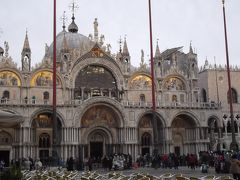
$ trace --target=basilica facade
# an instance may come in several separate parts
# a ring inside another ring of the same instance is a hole
[[[120,153],[131,154],[134,160],[139,154],[153,153],[153,147],[157,147],[160,154],[173,152],[179,155],[204,151],[229,148],[229,137],[224,135],[223,111],[220,100],[209,100],[215,91],[210,91],[206,84],[212,86],[208,82],[208,77],[203,73],[208,70],[199,72],[197,54],[193,52],[191,45],[188,53],[184,53],[181,47],[168,49],[160,53],[158,44],[154,55],[156,98],[156,111],[152,112],[152,83],[150,69],[142,51],[139,59],[140,63],[139,67],[132,67],[131,58],[125,37],[116,55],[111,52],[111,46],[104,43],[104,35],[99,35],[97,18],[94,22],[94,35],[85,36],[79,33],[73,16],[71,24],[67,28],[63,25],[63,29],[57,36],[57,135],[57,146],[59,157],[65,160],[70,157],[83,159],[90,156],[95,157],[100,157],[114,153]],[[41,159],[52,156],[53,133],[52,96],[53,83],[52,79],[53,57],[53,45],[46,45],[44,59],[33,68],[31,62],[31,50],[27,33],[26,35],[21,55],[22,61],[20,69],[14,62],[8,52],[9,47],[7,42],[3,43],[5,48],[0,48],[0,94],[1,98],[0,109],[0,156],[7,162],[12,159],[31,157],[35,159]],[[153,118],[157,119],[153,127]],[[203,74],[202,81],[198,78]]]

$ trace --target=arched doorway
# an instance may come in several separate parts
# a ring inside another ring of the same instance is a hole
[[[108,104],[102,103],[101,103],[90,106],[84,113],[81,120],[82,136],[87,137],[81,142],[84,149],[84,158],[91,156],[97,158],[114,153],[122,153],[121,140],[123,137],[122,128],[120,128],[121,124],[120,116],[116,109],[115,109]]]
[[[95,129],[90,133],[88,137],[89,147],[89,153],[92,158],[97,160],[101,160],[104,155],[109,155],[110,153],[109,148],[108,148],[110,143],[110,139],[108,134],[102,129]]]
[[[153,117],[154,117],[152,113],[149,113],[142,116],[139,122],[139,141],[141,154],[143,155],[147,153],[152,153],[152,152],[154,149],[154,142],[158,144],[156,144],[158,150],[160,154],[164,152],[164,144],[163,139],[164,141],[163,125],[161,120],[158,115],[155,115],[156,121],[156,127],[153,126]],[[154,129],[156,132],[155,138],[154,136]]]
[[[48,163],[49,158],[52,156],[52,152],[53,132],[53,118],[52,113],[48,112],[43,112],[34,116],[32,123],[32,139],[35,145],[36,144],[37,144],[37,148],[35,152],[36,152],[35,157],[40,159],[43,163]],[[59,118],[57,118],[57,133],[58,135],[56,139],[56,143],[59,145],[60,145],[62,136],[61,129],[62,125]],[[58,149],[58,153],[60,156],[60,149]]]
[[[177,115],[172,122],[171,127],[172,132],[171,137],[172,135],[172,140],[170,146],[170,151],[176,153],[174,154],[180,155],[190,153],[196,153],[196,133],[197,125],[192,117],[186,114],[179,114],[181,115]]]
[[[10,156],[10,152],[12,144],[12,137],[8,132],[4,131],[0,131],[0,160],[3,160],[5,164],[4,166],[8,167],[9,165]]]
[[[41,135],[40,133],[38,140],[39,138],[38,148],[39,146],[39,157],[42,162],[47,162],[47,161],[49,157],[49,150],[51,146],[50,143],[51,145],[51,138],[50,134],[46,133],[42,133]]]
[[[205,89],[202,89],[201,92],[201,102],[207,102],[207,93]]]
[[[145,154],[150,154],[150,148],[152,144],[152,138],[150,133],[146,132],[144,132],[141,138],[142,152],[142,156],[147,155]]]

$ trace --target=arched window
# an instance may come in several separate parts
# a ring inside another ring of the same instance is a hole
[[[142,94],[140,96],[140,102],[145,102],[145,96],[146,95]]]
[[[238,133],[238,126],[236,121],[234,121],[235,134],[236,133]]]
[[[231,133],[232,132],[231,129],[231,122],[229,120],[227,123],[227,133]]]
[[[10,95],[9,90],[8,92],[7,90],[3,92],[3,94],[2,98],[5,99],[10,99]]]
[[[43,93],[43,96],[44,104],[47,104],[49,100],[49,91],[48,93],[47,91]]]
[[[177,102],[177,97],[178,96],[174,95],[172,97],[172,102]]]
[[[50,135],[46,133],[42,133],[39,137],[39,148],[49,148],[50,146]]]
[[[43,95],[43,99],[45,100],[49,100],[49,92],[44,92]]]
[[[118,95],[119,95],[118,90],[117,82],[112,72],[109,70],[107,68],[95,65],[90,65],[80,70],[75,80],[75,89],[78,90],[82,88],[86,89],[85,90],[83,95],[82,95],[85,100],[85,92],[88,90],[90,91],[91,96],[100,96],[101,94],[100,88],[103,91],[110,91],[108,95],[112,97],[117,99],[119,98]],[[88,97],[88,96],[86,97],[87,99]]]
[[[231,121],[228,121],[227,124],[227,133],[231,133],[232,131],[231,125]],[[234,127],[235,133],[238,133],[238,126],[236,121],[234,121]],[[225,132],[225,125],[223,128],[223,132]]]
[[[34,96],[32,96],[32,104],[36,104],[36,97]]]
[[[224,149],[226,149],[226,146],[223,142],[222,147]]]
[[[201,92],[202,98],[202,102],[207,102],[207,94],[205,89],[202,89],[202,94]]]
[[[212,129],[214,133],[218,133],[218,127],[217,120],[216,119],[212,119],[212,118],[208,120],[208,133],[212,133],[211,132]]]
[[[238,103],[238,99],[236,98],[238,98],[237,91],[235,89],[231,88],[232,94],[232,103]],[[230,101],[229,97],[230,99],[229,90],[227,94],[228,104]]]
[[[150,146],[151,144],[151,135],[149,133],[145,132],[142,136],[142,146]]]

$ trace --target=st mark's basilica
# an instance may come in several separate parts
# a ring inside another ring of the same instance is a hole
[[[110,44],[104,44],[104,36],[99,34],[97,18],[93,24],[94,33],[86,37],[78,32],[78,27],[73,16],[72,21],[68,27],[63,26],[62,31],[57,36],[57,144],[59,155],[64,161],[71,156],[75,158],[100,157],[114,153],[120,153],[131,154],[134,161],[139,154],[153,153],[154,136],[153,129],[157,129],[157,145],[160,154],[173,152],[179,155],[211,150],[228,150],[231,140],[230,116],[228,108],[226,68],[222,66],[211,66],[207,59],[204,66],[199,69],[197,55],[193,50],[191,44],[187,53],[182,52],[182,47],[171,48],[161,52],[157,44],[154,56],[156,96],[156,127],[153,126],[152,95],[151,89],[152,85],[150,69],[143,51],[139,51],[139,67],[131,66],[131,54],[128,50],[127,39],[123,39],[118,52],[113,55]],[[26,32],[21,55],[21,67],[17,66],[9,53],[10,46],[6,40],[0,49],[0,157],[5,159],[7,163],[12,159],[32,157],[34,159],[52,156],[53,127],[52,116],[52,89],[53,45],[46,45],[44,57],[40,63],[32,67],[30,41]],[[237,143],[239,141],[239,94],[240,90],[239,67],[231,67],[233,89],[234,113]]]

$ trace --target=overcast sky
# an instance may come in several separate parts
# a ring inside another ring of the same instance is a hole
[[[217,64],[226,64],[223,28],[222,0],[152,0],[153,42],[155,52],[156,41],[159,39],[160,52],[168,48],[172,48],[180,46],[184,46],[183,51],[188,53],[190,40],[192,44],[198,55],[199,65],[203,65],[206,58],[213,64],[215,55]],[[106,43],[112,44],[112,52],[115,53],[119,48],[118,40],[126,35],[132,64],[138,67],[140,60],[142,48],[145,53],[145,60],[150,55],[149,46],[148,5],[148,0],[76,0],[79,7],[75,14],[76,18],[76,22],[79,28],[79,33],[87,36],[93,32],[93,24],[94,18],[98,18],[99,28],[99,33],[105,35]],[[32,61],[34,64],[41,61],[44,55],[45,43],[49,45],[52,43],[53,2],[50,0],[1,0],[0,7],[0,38],[0,46],[3,47],[3,42],[7,41],[10,47],[9,52],[15,62],[20,64],[21,54],[26,30],[27,28],[32,54]],[[239,64],[240,50],[240,0],[226,0],[226,9],[230,60],[230,64]],[[58,33],[62,30],[61,16],[65,10],[68,18],[67,27],[71,20],[71,12],[70,7],[71,0],[57,0],[57,23]]]

